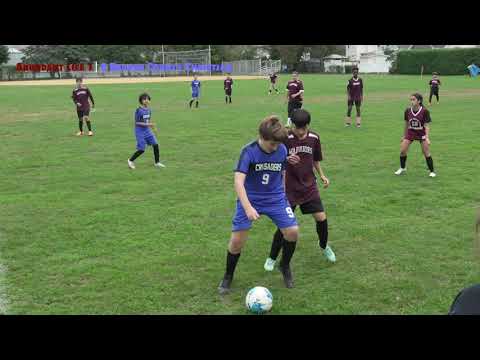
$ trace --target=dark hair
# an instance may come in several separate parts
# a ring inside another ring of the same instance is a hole
[[[259,130],[259,134],[262,139],[269,141],[273,141],[282,142],[287,139],[288,135],[288,131],[277,116],[273,115],[267,117],[260,123]]]
[[[309,125],[311,121],[311,117],[309,112],[303,109],[296,109],[293,113],[292,117],[292,121],[296,128],[303,128],[308,125]]]
[[[298,70],[297,72],[296,70],[292,72],[292,75],[298,75]]]
[[[357,66],[353,66],[355,67],[352,67],[352,72],[355,71],[359,71],[359,68]]]
[[[148,98],[148,100],[151,100],[151,97],[146,93],[142,93],[139,97],[139,103],[142,104],[143,104],[143,100]]]
[[[76,77],[76,82],[79,83],[77,82],[82,82],[83,80],[83,78],[81,77]]]
[[[410,96],[413,96],[419,101],[420,105],[423,105],[423,96],[419,93],[415,93]]]
[[[433,72],[433,75],[438,75],[438,72]]]

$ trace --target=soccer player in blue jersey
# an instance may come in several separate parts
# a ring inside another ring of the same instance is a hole
[[[232,222],[232,232],[227,252],[226,271],[218,289],[221,295],[229,293],[235,268],[239,259],[241,251],[248,237],[248,233],[253,221],[257,220],[262,215],[268,216],[281,231],[286,241],[284,241],[282,257],[279,268],[283,276],[284,281],[287,288],[293,287],[293,279],[290,267],[290,261],[294,253],[298,236],[298,225],[285,193],[285,169],[288,153],[286,147],[282,142],[286,140],[288,133],[277,116],[269,116],[262,121],[259,128],[259,140],[250,143],[243,148],[236,168],[234,178],[235,190],[237,194],[236,212]]]
[[[137,150],[128,161],[128,167],[131,169],[135,169],[134,160],[144,153],[147,145],[152,145],[154,152],[154,157],[155,161],[154,166],[161,168],[166,166],[159,162],[159,148],[157,140],[152,130],[155,129],[155,124],[151,122],[151,109],[148,107],[151,99],[147,93],[144,93],[139,96],[139,102],[141,106],[136,109],[135,116],[135,132],[137,143]]]
[[[189,103],[189,107],[191,108],[192,106],[192,104],[195,100],[196,104],[195,107],[198,108],[199,104],[200,90],[201,86],[201,82],[198,80],[197,75],[194,75],[194,79],[191,83],[192,94],[192,98]]]

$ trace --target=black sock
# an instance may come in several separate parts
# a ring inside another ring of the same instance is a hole
[[[198,100],[197,102],[196,100],[196,108],[198,108],[199,104]]]
[[[270,95],[272,91],[270,89],[269,91]]]
[[[403,170],[404,169],[406,168],[406,164],[407,156],[400,156],[400,166]]]
[[[159,161],[159,146],[160,145],[157,144],[153,145],[153,146],[155,162],[156,163],[160,162]]]
[[[269,256],[272,260],[276,260],[278,256],[283,245],[284,239],[283,235],[280,230],[278,228],[273,237],[270,254],[270,256]]]
[[[189,105],[190,109],[194,100],[190,100]]]
[[[90,121],[86,121],[87,126],[89,131],[91,131],[91,122]]]
[[[280,266],[283,267],[288,267],[295,250],[296,246],[296,241],[289,241],[285,240],[283,243],[283,250],[281,262]]]
[[[83,121],[81,120],[79,120],[79,125],[78,123],[79,127],[79,129],[82,133],[83,131]]]
[[[225,102],[228,103],[228,98],[229,97],[225,96]]]
[[[324,221],[317,221],[316,224],[316,228],[319,239],[319,246],[323,249],[325,249],[327,245],[328,239],[328,223],[326,218]]]
[[[229,99],[229,103],[232,103],[232,100],[230,96]]]
[[[241,253],[235,254],[229,253],[231,252],[227,250],[227,254],[226,269],[225,276],[228,276],[233,277],[234,272]]]
[[[137,158],[145,152],[142,150],[137,150],[132,156],[130,159],[131,162],[132,160],[132,162]]]
[[[433,160],[431,156],[425,158],[426,160],[427,165],[430,171],[430,172],[434,172]]]

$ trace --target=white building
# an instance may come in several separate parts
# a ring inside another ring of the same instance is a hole
[[[347,59],[346,57],[341,55],[335,54],[331,54],[323,59],[325,72],[336,72],[336,69],[338,66],[342,67],[342,71],[344,71],[345,62]]]
[[[21,60],[24,55],[24,53],[16,48],[15,47],[7,46],[8,47],[9,59],[6,65],[15,65],[18,63],[22,62],[22,60]]]
[[[387,48],[396,49],[396,46],[388,45],[346,45],[346,56],[352,62],[358,64],[359,71],[363,73],[388,73],[391,66],[390,62],[387,61],[387,56],[384,52]]]

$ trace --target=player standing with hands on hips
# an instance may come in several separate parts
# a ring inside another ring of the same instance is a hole
[[[431,123],[431,119],[429,111],[423,106],[423,99],[422,95],[418,93],[415,93],[410,96],[411,106],[405,110],[404,116],[405,126],[404,135],[401,140],[400,157],[400,168],[395,173],[395,175],[400,175],[406,171],[407,154],[409,149],[410,144],[414,141],[419,141],[430,172],[429,177],[435,177],[436,175],[434,171],[433,160],[431,156],[429,147],[431,143],[429,137],[430,132],[429,123]]]
[[[86,122],[88,129],[88,136],[93,136],[91,124],[89,116],[90,112],[90,107],[89,98],[94,109],[95,105],[94,100],[90,91],[87,87],[83,86],[83,78],[76,78],[76,86],[72,93],[72,99],[76,106],[79,123],[79,132],[75,135],[79,136],[83,136],[83,122]]]
[[[356,110],[356,126],[357,128],[361,126],[361,107],[363,99],[363,80],[358,77],[358,67],[354,67],[352,70],[352,78],[348,80],[347,87],[347,95],[348,99],[347,104],[347,114],[345,122],[345,126],[348,127],[351,125],[351,115],[353,104],[355,104]]]
[[[289,127],[291,126],[291,119],[293,115],[294,110],[302,107],[303,101],[303,95],[304,91],[303,82],[299,78],[298,72],[294,71],[292,75],[292,80],[289,80],[286,87],[287,92],[288,110],[288,118],[286,126]]]
[[[438,78],[438,73],[434,72],[433,75],[432,79],[429,82],[430,90],[429,101],[429,105],[433,104],[432,103],[432,97],[434,94],[437,100],[437,105],[439,102],[439,88],[441,84],[440,80]]]
[[[231,100],[232,92],[233,80],[230,75],[231,74],[227,74],[227,78],[224,81],[225,98],[225,102],[228,103],[232,103],[232,98]]]

